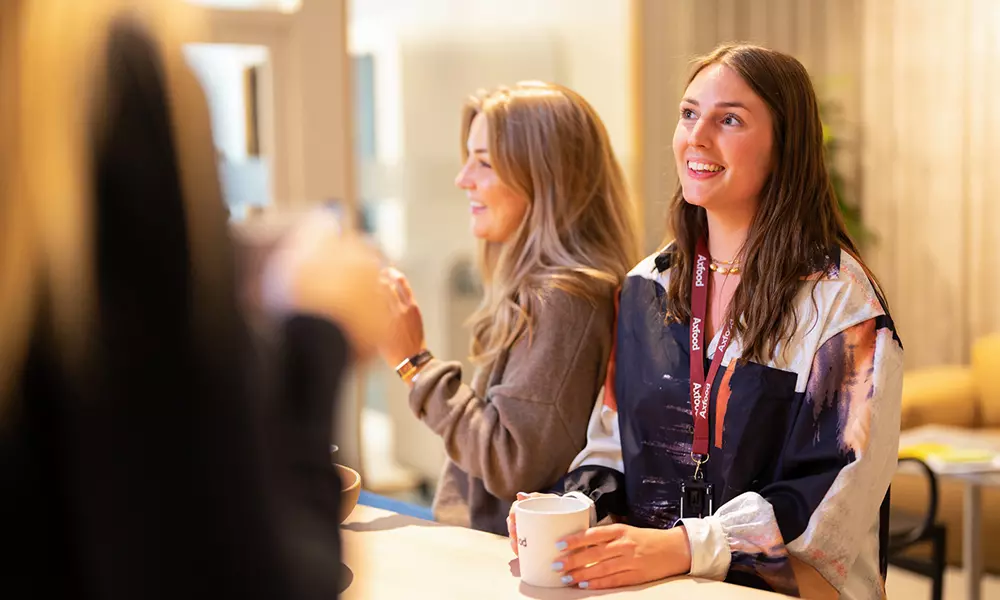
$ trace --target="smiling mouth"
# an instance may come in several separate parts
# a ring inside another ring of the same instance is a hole
[[[707,174],[712,173],[718,173],[723,171],[726,169],[718,164],[693,161],[687,161],[687,166],[690,171]]]
[[[477,214],[482,212],[487,209],[486,205],[478,202],[470,201],[470,213]]]

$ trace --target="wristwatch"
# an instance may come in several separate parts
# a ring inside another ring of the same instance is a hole
[[[409,382],[419,370],[422,367],[430,361],[433,357],[429,350],[424,349],[415,355],[404,359],[395,369],[400,378],[405,382]]]

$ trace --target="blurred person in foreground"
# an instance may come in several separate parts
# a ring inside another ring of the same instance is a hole
[[[233,250],[229,243],[205,99],[182,58],[180,44],[188,27],[185,7],[151,1],[131,4],[106,0],[11,0],[0,4],[0,408],[0,512],[3,516],[0,595],[12,598],[336,598],[340,552],[337,514],[340,484],[328,458],[332,404],[350,355],[368,354],[378,340],[383,319],[372,297],[378,293],[378,260],[326,218],[313,218],[287,237],[266,270],[265,308],[281,323],[278,343],[268,349],[251,339],[236,299]]]
[[[480,273],[486,288],[479,308],[472,317],[472,359],[478,368],[467,385],[459,362],[435,359],[426,347],[421,313],[404,275],[390,270],[384,278],[394,315],[381,354],[410,387],[409,404],[414,414],[444,440],[448,459],[434,499],[434,517],[441,522],[504,534],[508,510],[518,491],[530,491],[554,484],[585,444],[588,415],[604,381],[612,340],[615,290],[638,255],[636,225],[622,172],[603,124],[593,107],[576,92],[555,84],[526,82],[473,97],[463,112],[461,144],[463,163],[455,184],[466,193],[472,233],[480,242]]]
[[[804,598],[885,598],[889,486],[896,469],[904,351],[879,286],[844,226],[824,158],[817,98],[806,68],[792,56],[753,45],[724,45],[697,60],[678,108],[674,151],[679,183],[669,212],[674,241],[635,266],[620,294],[617,343],[604,400],[595,405],[586,446],[554,491],[582,493],[592,500],[597,519],[612,515],[618,523],[593,528],[562,540],[562,553],[552,566],[568,584],[590,589],[622,587],[684,574],[762,588]]]

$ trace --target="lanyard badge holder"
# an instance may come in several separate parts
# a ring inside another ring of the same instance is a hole
[[[704,474],[703,465],[708,462],[708,454],[697,456],[692,451],[692,458],[696,464],[695,472],[691,480],[680,484],[680,518],[702,518],[712,515],[714,511],[713,496],[713,485],[704,480]]]
[[[714,510],[713,501],[713,485],[702,480],[694,479],[690,481],[681,483],[680,518],[704,518],[712,515]]]
[[[730,340],[731,322],[727,324],[721,335],[707,375],[704,370],[705,340],[704,332],[708,298],[707,288],[709,273],[709,260],[706,240],[702,238],[697,245],[692,280],[690,340],[690,395],[694,429],[694,436],[691,455],[695,465],[694,477],[680,485],[680,518],[703,518],[711,515],[714,509],[712,484],[705,481],[705,465],[709,459],[709,413],[712,383],[716,377]]]

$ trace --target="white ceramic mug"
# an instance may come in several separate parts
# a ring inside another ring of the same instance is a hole
[[[525,499],[515,503],[515,512],[521,581],[530,585],[542,587],[566,587],[561,580],[563,573],[552,570],[552,565],[562,553],[556,547],[557,542],[569,535],[583,531],[590,526],[590,506],[576,498],[568,497],[547,496]]]

